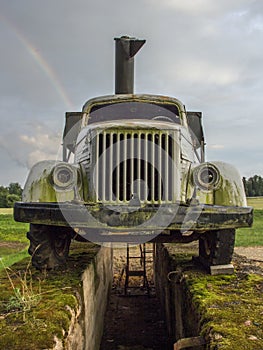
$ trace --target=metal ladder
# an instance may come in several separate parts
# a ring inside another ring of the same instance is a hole
[[[128,243],[127,245],[126,264],[125,270],[126,274],[125,277],[124,294],[127,295],[128,293],[128,289],[136,289],[140,288],[147,291],[147,294],[150,295],[150,287],[149,282],[147,276],[147,264],[152,263],[153,263],[153,249],[149,249],[146,245],[145,243],[139,245],[140,253],[140,255],[131,256],[130,247]],[[129,278],[132,277],[139,277],[143,278],[143,283],[142,287],[134,286],[130,286],[129,283]],[[131,266],[131,262],[134,258],[135,259],[139,260],[139,268],[137,269],[132,269]],[[149,257],[149,254],[151,254],[151,257]],[[137,293],[136,293],[136,295],[141,295]],[[131,295],[130,292],[129,295]]]

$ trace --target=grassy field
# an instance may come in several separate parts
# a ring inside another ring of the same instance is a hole
[[[27,249],[28,245],[28,241],[26,237],[26,233],[28,230],[28,224],[20,223],[13,221],[12,209],[0,209],[0,256],[1,260],[0,269],[4,266],[9,266],[27,256],[28,256]]]
[[[5,266],[9,266],[13,263],[28,255],[27,251],[28,245],[28,241],[26,237],[26,233],[28,230],[29,224],[14,222],[11,208],[4,208],[0,210],[0,258]],[[236,238],[236,246],[263,246],[263,197],[257,197],[253,198],[248,198],[248,205],[255,207],[254,208],[254,223],[252,228],[237,229]],[[1,263],[0,268],[1,270]]]
[[[248,205],[253,207],[255,209],[263,209],[263,197],[251,197],[247,199],[247,201]]]
[[[254,222],[252,227],[250,228],[245,228],[239,229],[237,230],[236,239],[236,246],[263,246],[263,210],[259,209],[255,209],[254,212]]]
[[[254,222],[252,228],[245,228],[239,229],[237,230],[236,239],[236,246],[263,246],[263,197],[251,197],[247,199],[248,205],[253,207],[254,209]]]

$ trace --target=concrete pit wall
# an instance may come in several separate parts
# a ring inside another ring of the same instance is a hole
[[[38,271],[32,267],[28,268],[30,263],[28,258],[12,266],[9,272],[4,270],[0,271],[0,293],[1,297],[0,310],[0,327],[1,331],[0,342],[0,349],[11,350],[44,350],[99,350],[103,331],[104,316],[105,314],[112,281],[112,249],[106,248],[87,243],[73,243],[67,265],[57,270],[44,273]],[[27,277],[28,294],[32,290],[32,295],[38,301],[23,312],[20,305],[14,305],[13,309],[7,309],[7,305],[14,303],[14,289],[10,282],[21,291],[21,283],[26,273]]]
[[[156,293],[160,301],[164,319],[166,320],[168,336],[172,345],[177,341],[183,338],[195,337],[199,336],[200,330],[200,316],[195,311],[191,302],[191,299],[187,297],[184,282],[182,279],[182,269],[177,265],[180,258],[187,256],[187,254],[179,255],[178,253],[177,258],[173,255],[166,244],[155,244],[155,255],[154,272]],[[204,349],[204,347],[195,347],[195,349]],[[189,255],[189,260],[191,263],[191,254]]]
[[[169,334],[169,338],[174,346],[174,350],[183,349],[204,349],[215,350],[219,349],[230,350],[263,350],[263,342],[262,314],[263,268],[260,263],[237,255],[233,255],[233,263],[235,270],[233,274],[209,275],[192,256],[198,256],[198,244],[193,243],[184,245],[176,244],[156,244],[155,251],[155,277],[156,291],[161,303]],[[205,341],[205,345],[188,347],[192,344],[199,344]]]
[[[72,330],[65,342],[67,345],[64,349],[71,350],[99,350],[104,326],[104,316],[106,311],[108,299],[110,291],[112,279],[112,249],[108,248],[101,248],[89,265],[87,265],[82,275],[82,301],[81,310],[79,316],[71,326]]]

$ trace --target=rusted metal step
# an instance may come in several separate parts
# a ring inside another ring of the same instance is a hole
[[[139,276],[137,277],[141,276],[144,276],[145,272],[144,270],[136,270],[132,271],[134,270],[129,270],[129,276],[135,276],[133,277]]]
[[[127,244],[126,266],[125,270],[126,274],[124,290],[124,294],[127,295],[128,289],[133,288],[134,288],[134,286],[130,286],[129,282],[129,278],[132,277],[142,277],[143,279],[142,284],[141,284],[135,288],[146,288],[148,295],[150,295],[150,288],[149,283],[147,277],[147,267],[149,263],[153,263],[153,257],[149,258],[148,254],[153,254],[153,249],[147,249],[146,251],[146,244],[141,244],[139,245],[140,255],[137,254],[133,256],[129,255],[131,254],[129,244]],[[134,260],[139,259],[139,264],[138,262],[139,267],[136,271],[133,264],[131,268],[130,260],[132,259]]]

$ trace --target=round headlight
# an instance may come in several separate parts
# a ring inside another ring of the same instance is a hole
[[[218,170],[214,165],[207,163],[200,166],[195,169],[194,170],[193,176],[194,184],[201,189],[204,190],[208,191],[213,190],[217,188],[220,180],[220,174]]]
[[[68,165],[64,164],[59,164],[54,168],[53,173],[53,181],[56,187],[60,188],[61,189],[68,189],[72,187],[77,181],[77,176],[75,169]]]

